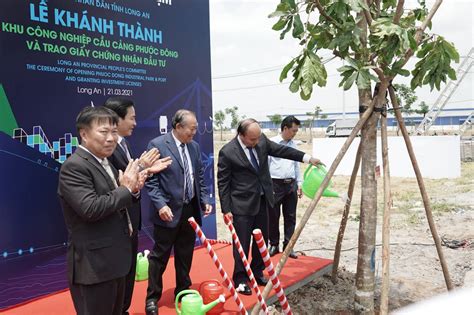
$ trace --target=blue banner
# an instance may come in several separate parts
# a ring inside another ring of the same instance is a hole
[[[83,107],[89,105],[102,105],[109,96],[122,96],[134,100],[138,124],[130,140],[133,152],[142,152],[151,138],[170,132],[172,116],[177,109],[184,108],[194,111],[198,117],[199,129],[195,139],[201,146],[203,161],[206,167],[205,178],[214,204],[211,77],[210,63],[209,0],[143,0],[139,1],[101,0],[36,0],[32,1],[2,0],[0,7],[0,217],[0,310],[68,287],[67,286],[65,254],[67,234],[56,192],[58,176],[61,165],[79,144],[75,127],[75,117]],[[143,192],[142,215],[145,221],[140,236],[140,249],[152,247],[152,226],[148,220],[152,208],[148,197]],[[215,214],[204,219],[204,231],[209,238],[216,238]]]

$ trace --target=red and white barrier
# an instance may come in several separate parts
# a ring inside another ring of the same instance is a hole
[[[239,297],[234,287],[217,256],[208,240],[206,238],[204,234],[197,223],[193,217],[192,217],[187,220],[191,225],[195,231],[202,243],[206,248],[208,252],[219,271],[223,279],[225,284],[232,295],[234,299],[238,306],[239,310],[242,314],[248,314],[243,303]]]
[[[232,238],[239,254],[244,266],[251,283],[253,289],[257,296],[259,302],[262,309],[265,314],[269,314],[267,306],[262,296],[257,284],[249,263],[244,252],[241,244],[238,237],[233,225],[230,219],[226,216],[224,216],[224,221],[227,226],[231,232]]]
[[[264,240],[262,233],[260,229],[256,229],[252,231],[257,244],[268,273],[272,282],[273,286],[280,303],[283,310],[284,314],[292,314],[289,304],[282,288],[279,280],[276,274],[268,252]]]
[[[217,244],[221,244],[232,245],[232,242],[225,240],[208,239],[208,242],[212,245]]]

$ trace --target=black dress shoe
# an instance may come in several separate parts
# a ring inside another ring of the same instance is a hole
[[[244,295],[252,295],[251,289],[250,288],[247,284],[243,283],[242,283],[236,286],[236,288],[237,292]]]
[[[272,257],[277,254],[279,253],[279,249],[278,246],[271,245],[269,250],[269,254],[271,258]]]
[[[158,315],[158,307],[156,302],[154,301],[147,301],[146,304],[145,311],[146,315]]]
[[[255,279],[258,285],[263,286],[264,286],[268,283],[268,279],[266,277],[262,276],[260,277],[258,277]]]
[[[298,254],[297,256],[296,252],[293,251],[295,250],[291,250],[290,254],[289,252],[289,257],[294,259],[298,259]]]

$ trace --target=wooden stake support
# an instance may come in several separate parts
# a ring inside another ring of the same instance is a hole
[[[433,219],[431,206],[429,199],[419,167],[416,159],[411,141],[403,119],[401,115],[399,106],[393,87],[389,86],[389,91],[391,102],[394,108],[394,112],[404,139],[411,161],[415,173],[422,198],[430,230],[436,246],[446,284],[448,290],[452,290],[453,286],[441,246],[441,242]]]

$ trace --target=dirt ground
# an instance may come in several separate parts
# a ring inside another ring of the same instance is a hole
[[[393,202],[391,213],[390,258],[390,284],[389,307],[391,311],[446,291],[446,287],[438,257],[426,218],[416,179],[406,178],[391,178]],[[455,179],[432,180],[424,179],[430,200],[439,236],[453,246],[464,242],[465,246],[454,249],[443,246],[443,251],[453,283],[457,287],[474,287],[474,272],[473,268],[474,254],[474,163],[462,163],[462,177]],[[353,300],[355,288],[354,274],[356,270],[360,203],[360,178],[358,178],[343,242],[339,271],[339,278],[337,284],[333,285],[329,277],[323,277],[315,280],[287,296],[294,314],[351,314],[353,309]],[[332,259],[344,203],[343,199],[323,197],[320,201],[302,232],[294,248],[308,255]],[[381,236],[383,205],[383,177],[378,179],[378,210],[377,245],[375,271],[376,281],[375,304],[379,305],[382,266],[381,253]],[[335,176],[332,181],[333,190],[342,193],[346,192],[349,180],[349,176]],[[222,221],[222,216],[218,215],[218,238],[230,240],[229,232]],[[309,198],[303,196],[298,205],[298,220],[302,217],[310,202]],[[215,133],[215,154],[217,163],[218,151],[231,135],[226,133],[224,141],[220,141],[219,132]],[[311,154],[311,144],[301,143],[300,149]],[[299,133],[298,138],[305,141],[308,137],[304,133]],[[281,310],[278,304],[274,306],[274,314],[279,314]],[[220,213],[219,203],[216,210]],[[323,161],[330,165],[332,161]],[[283,227],[280,221],[280,232]]]

